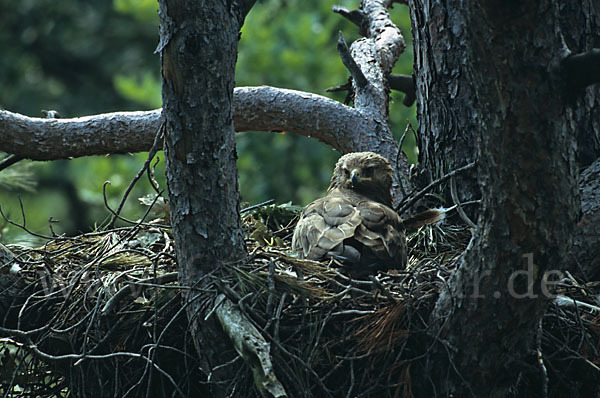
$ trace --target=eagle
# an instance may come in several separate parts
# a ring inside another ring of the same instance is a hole
[[[363,275],[373,273],[378,270],[391,268],[404,269],[407,262],[407,254],[404,222],[393,209],[390,190],[392,185],[392,169],[387,159],[372,152],[356,152],[343,155],[337,162],[326,195],[310,203],[302,212],[293,234],[292,249],[298,253],[301,258],[316,260],[334,258],[342,261],[352,275]]]

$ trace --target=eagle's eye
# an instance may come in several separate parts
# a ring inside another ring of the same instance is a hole
[[[373,167],[368,167],[363,170],[363,176],[367,178],[369,178],[373,176]]]
[[[349,169],[348,169],[344,167],[343,170],[344,175],[346,178],[350,178],[350,173]]]

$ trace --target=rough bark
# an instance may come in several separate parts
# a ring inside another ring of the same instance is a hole
[[[463,32],[470,27],[460,25],[463,21],[455,21],[452,14],[438,7],[432,7],[429,1],[416,0],[410,3],[415,59],[415,79],[417,88],[419,131],[418,138],[420,183],[424,185],[444,174],[474,160],[476,152],[478,116],[465,113],[481,100],[470,83],[474,76],[470,76],[470,61],[462,55],[472,51],[462,39]],[[570,74],[579,73],[564,68],[563,85],[557,86],[553,96],[568,94],[564,115],[568,121],[565,127],[569,132],[577,137],[577,160],[580,167],[586,167],[600,156],[600,91],[597,84],[581,89],[574,90]],[[600,43],[600,20],[596,15],[600,2],[595,0],[584,3],[555,2],[551,4],[556,13],[554,17],[561,32],[564,57],[591,51]],[[453,182],[456,193],[461,202],[477,198],[480,194],[476,181],[476,172],[462,174]],[[447,201],[452,201],[448,187],[444,185],[443,196]],[[481,44],[494,45],[492,39],[486,43],[482,38]],[[559,63],[551,66],[559,73]],[[506,103],[505,97],[499,102]],[[503,87],[497,87],[500,93]]]
[[[468,56],[470,51],[463,39],[466,26],[461,26],[455,21],[449,21],[446,7],[436,6],[429,0],[414,0],[410,5],[414,52],[414,73],[417,101],[417,118],[419,122],[417,141],[419,152],[419,169],[420,177],[417,184],[426,185],[449,172],[475,160],[476,156],[475,135],[478,121],[474,118],[469,121],[467,111],[473,108],[477,96],[469,82],[471,78],[465,69],[467,61],[460,62],[458,58]],[[461,202],[479,197],[480,193],[475,178],[475,172],[472,171],[455,179],[460,187],[459,198]],[[451,202],[450,196],[446,190],[444,197],[446,201]],[[450,29],[449,24],[454,22],[457,26],[454,30]],[[459,119],[463,120],[470,125],[459,125]]]
[[[536,371],[530,353],[533,335],[548,299],[542,283],[545,272],[564,266],[578,211],[576,184],[575,141],[569,129],[567,97],[562,92],[563,84],[556,67],[565,54],[557,3],[552,1],[525,3],[470,1],[461,5],[415,0],[411,4],[416,43],[416,70],[419,104],[421,160],[424,166],[443,173],[469,160],[478,159],[477,179],[471,183],[461,182],[462,193],[483,197],[478,226],[459,268],[448,287],[441,295],[431,316],[434,327],[431,333],[441,342],[432,352],[430,369],[436,390],[444,395],[465,396],[507,396],[529,364]]]
[[[395,142],[391,131],[389,119],[389,85],[388,78],[396,61],[405,48],[405,42],[399,29],[391,20],[387,9],[392,5],[392,0],[372,0],[361,2],[358,10],[353,13],[336,6],[333,11],[338,12],[359,25],[360,32],[366,36],[352,43],[348,54],[342,43],[338,43],[338,49],[353,78],[352,83],[354,94],[354,106],[362,114],[365,119],[374,121],[375,129],[362,132],[360,141],[353,151],[372,151],[380,154],[390,160],[396,173],[393,186],[393,198],[395,202],[407,194],[411,186],[408,179],[409,173],[406,157]],[[357,68],[351,67],[352,61],[356,63]],[[349,15],[359,16],[357,20]]]
[[[160,1],[160,41],[158,50],[161,54],[163,85],[163,107],[166,126],[165,143],[167,181],[169,192],[171,222],[176,245],[180,285],[194,287],[185,296],[192,333],[198,354],[202,358],[205,372],[211,372],[216,363],[222,363],[224,354],[230,346],[213,316],[205,320],[205,314],[211,307],[202,298],[202,288],[207,285],[211,275],[218,275],[222,266],[234,264],[246,258],[246,250],[241,229],[232,104],[238,35],[244,17],[236,2],[183,2],[172,0]],[[216,397],[224,395],[225,386],[215,383],[207,384],[207,394]],[[213,376],[213,381],[221,381],[221,376],[217,371]]]
[[[145,112],[122,112],[105,114],[69,119],[46,119],[29,117],[4,110],[0,110],[0,150],[7,153],[34,160],[53,160],[84,156],[146,151],[150,149],[156,133],[160,125],[161,109]]]
[[[568,121],[567,125],[568,131],[577,137],[577,161],[580,167],[586,167],[600,157],[600,85],[596,84],[574,90],[568,86],[564,88],[569,96],[569,102],[566,114]],[[568,56],[589,52],[596,48],[600,47],[600,19],[598,15],[600,0],[590,0],[582,3],[572,2],[557,2],[558,12],[558,18]],[[577,76],[567,76],[564,83],[572,84],[573,79],[577,80]],[[580,74],[586,72],[579,72],[576,67],[572,73],[567,68],[566,73]],[[597,67],[594,72],[598,75]]]
[[[579,179],[579,185],[581,200],[581,206],[582,216],[577,226],[573,240],[573,246],[570,253],[569,260],[569,268],[579,275],[585,280],[590,281],[595,281],[600,280],[600,170],[600,159],[598,159],[580,174]]]
[[[34,160],[54,160],[86,156],[145,151],[149,150],[160,125],[162,109],[143,112],[121,112],[69,119],[53,119],[33,118],[0,109],[0,150]],[[375,131],[379,122],[367,119],[356,109],[319,95],[292,90],[263,86],[259,87],[239,87],[234,90],[233,103],[234,126],[236,131],[284,131],[317,139],[344,153],[353,151],[361,145],[366,146],[360,136],[366,131]]]

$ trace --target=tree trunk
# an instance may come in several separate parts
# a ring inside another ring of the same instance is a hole
[[[507,396],[529,365],[536,372],[532,346],[533,336],[548,299],[543,280],[547,271],[563,267],[578,214],[578,206],[573,115],[559,70],[560,63],[566,54],[558,4],[554,1],[523,3],[472,0],[462,4],[412,0],[411,7],[415,45],[415,71],[419,104],[420,142],[422,167],[431,171],[430,177],[442,174],[475,159],[479,160],[475,177],[464,176],[456,183],[462,197],[482,197],[478,226],[468,249],[447,290],[443,291],[431,316],[433,335],[439,343],[432,351],[429,369],[436,392],[450,396]]]
[[[239,199],[232,108],[233,89],[238,37],[246,9],[235,2],[185,2],[166,0],[160,2],[159,12],[161,21],[159,49],[161,53],[163,84],[163,104],[166,127],[165,146],[167,163],[166,168],[172,223],[179,269],[180,284],[200,289],[208,283],[210,275],[218,276],[220,266],[238,262],[246,257],[246,252],[239,215]],[[203,313],[211,308],[211,304],[203,301],[197,290],[190,290],[185,299],[198,354],[204,361],[206,371],[212,370],[211,364],[223,362],[223,355],[232,349],[213,317],[205,322]],[[212,384],[211,396],[219,396],[224,393]],[[219,374],[213,376],[218,382]]]
[[[465,40],[465,30],[473,30],[471,25],[463,26],[459,24],[472,21],[453,20],[453,6],[437,6],[426,0],[415,0],[410,3],[410,8],[414,39],[415,67],[415,80],[417,88],[419,131],[418,138],[421,185],[475,160],[476,154],[478,115],[469,115],[468,110],[478,106],[481,100],[471,83],[475,76],[470,75],[472,50]],[[555,97],[566,90],[568,97],[560,114],[568,120],[564,127],[577,138],[577,160],[579,167],[586,167],[600,156],[600,92],[597,85],[571,92],[566,81],[553,93]],[[595,13],[600,7],[600,1],[594,0],[582,4],[575,2],[544,2],[553,9],[548,11],[553,23],[560,29],[560,35],[562,56],[590,51],[600,43],[600,22]],[[452,184],[461,202],[478,198],[480,194],[475,171],[459,175]],[[475,40],[490,51],[497,39],[487,42],[483,37]],[[448,201],[452,201],[448,186],[443,188],[443,197]],[[525,27],[520,36],[525,36],[535,27]],[[482,31],[487,39],[492,39],[491,32]],[[497,96],[503,91],[503,87],[498,86]],[[507,99],[502,97],[498,103],[506,103]],[[551,40],[551,36],[544,36],[541,40]],[[494,54],[485,54],[486,58]]]
[[[568,132],[577,138],[577,161],[580,168],[587,167],[600,156],[600,86],[596,84],[582,89],[578,89],[570,86],[566,87],[569,96],[565,114],[568,122],[566,126]],[[558,9],[556,13],[564,41],[570,55],[584,53],[600,46],[600,19],[598,15],[600,4],[600,0],[592,0],[584,2],[556,2]],[[578,71],[565,71],[576,75],[570,77],[576,79]],[[598,77],[598,68],[594,74]],[[569,79],[566,84],[570,84]]]
[[[569,269],[574,271],[574,273],[587,281],[596,281],[600,280],[600,246],[598,243],[600,240],[600,159],[597,159],[594,163],[584,170],[579,177],[579,184],[581,199],[581,203],[582,217],[577,226],[573,241],[573,247],[570,253],[569,260]]]

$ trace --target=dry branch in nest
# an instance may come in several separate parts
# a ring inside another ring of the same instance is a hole
[[[425,227],[409,236],[409,267],[405,270],[393,270],[362,280],[350,279],[335,261],[324,263],[297,259],[288,249],[297,209],[289,206],[266,205],[242,213],[250,258],[247,262],[215,271],[208,288],[197,292],[206,305],[206,317],[218,317],[223,325],[237,318],[243,330],[254,329],[260,365],[249,364],[245,343],[232,341],[221,363],[207,363],[194,349],[176,275],[172,238],[169,229],[148,224],[88,234],[69,239],[57,238],[36,250],[12,246],[0,249],[0,334],[0,390],[10,396],[23,392],[32,396],[62,396],[70,392],[77,396],[199,396],[215,372],[226,372],[228,393],[232,396],[284,395],[308,397],[412,396],[426,353],[437,340],[428,334],[428,316],[440,290],[447,282],[471,236],[467,227],[446,224]],[[538,392],[543,379],[551,397],[576,391],[580,395],[594,390],[599,373],[600,309],[596,300],[600,286],[567,278],[559,284],[559,298],[549,306],[541,326],[536,356],[539,366],[522,372],[522,388]],[[274,371],[274,375],[252,374],[261,367]],[[233,307],[219,308],[224,299]]]

